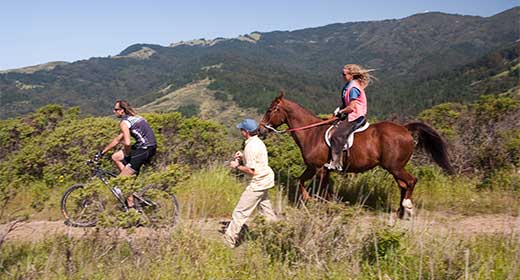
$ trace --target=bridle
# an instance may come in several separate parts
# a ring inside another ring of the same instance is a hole
[[[269,115],[269,120],[266,121],[262,120],[260,124],[261,125],[265,127],[265,128],[274,132],[277,134],[283,134],[283,133],[299,131],[319,126],[331,123],[336,120],[338,119],[335,115],[331,118],[315,123],[300,127],[294,128],[289,128],[281,131],[276,129],[270,125],[270,123],[271,113],[277,111],[278,109],[278,103],[272,110],[271,107],[268,111]]]

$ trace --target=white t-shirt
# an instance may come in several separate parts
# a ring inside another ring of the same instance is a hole
[[[267,150],[265,145],[262,141],[258,136],[252,136],[245,141],[244,155],[243,160],[246,167],[253,169],[255,174],[251,177],[247,187],[250,190],[254,191],[258,191],[268,189],[274,186],[274,173],[272,169],[268,166],[268,155]]]

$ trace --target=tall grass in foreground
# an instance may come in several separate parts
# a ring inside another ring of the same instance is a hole
[[[472,178],[461,176],[447,176],[438,168],[430,166],[417,166],[409,165],[407,169],[418,178],[412,197],[417,207],[432,211],[452,212],[467,215],[501,213],[517,215],[520,208],[520,175],[512,171],[497,173],[500,175],[485,182],[489,187],[482,187],[483,183],[477,178]],[[374,210],[395,211],[399,206],[400,190],[392,176],[383,169],[377,168],[366,172],[354,175],[350,174],[346,176],[334,176],[334,187],[340,200],[348,202],[352,205],[363,205]]]
[[[433,230],[427,227],[410,229],[411,222],[399,221],[393,226],[371,215],[363,215],[364,209],[356,204],[387,211],[398,202],[398,189],[391,177],[381,170],[375,170],[344,179],[335,178],[335,187],[347,194],[343,200],[352,199],[351,206],[340,203],[311,203],[295,208],[283,202],[282,221],[270,225],[258,217],[252,224],[245,243],[233,251],[216,238],[216,229],[203,229],[191,226],[190,222],[213,218],[229,217],[245,185],[242,179],[223,167],[214,166],[191,174],[189,179],[175,186],[174,193],[179,197],[184,221],[172,232],[152,231],[146,236],[137,234],[120,236],[116,230],[101,227],[80,239],[73,239],[63,235],[51,236],[40,242],[9,241],[0,250],[0,279],[249,279],[253,278],[270,279],[513,279],[520,278],[520,237],[516,234],[478,234],[464,235],[446,230]],[[509,210],[518,207],[517,194],[514,190],[496,189],[479,189],[479,183],[473,180],[444,176],[434,168],[412,167],[412,172],[421,178],[414,194],[418,208],[430,210],[449,210],[467,214],[483,212],[513,213],[498,207],[485,208],[488,195],[502,196],[502,203],[506,202]],[[276,190],[270,199],[276,201]],[[475,199],[475,204],[467,197]]]
[[[518,265],[520,261],[520,238],[516,235],[483,235],[463,236],[452,233],[445,233],[408,231],[376,221],[360,221],[357,216],[358,209],[338,204],[309,204],[301,209],[288,208],[283,221],[271,225],[259,219],[251,230],[246,242],[234,250],[227,248],[221,241],[208,238],[199,231],[187,226],[180,226],[177,230],[167,233],[156,232],[146,237],[131,236],[127,237],[118,236],[115,231],[101,230],[90,234],[78,240],[58,235],[36,243],[10,242],[0,250],[0,279],[230,279],[413,279],[518,279],[520,271]]]
[[[235,177],[239,175],[231,171],[225,167],[216,165],[203,170],[198,171],[193,173],[188,180],[184,181],[174,188],[174,192],[181,204],[182,217],[186,218],[210,218],[230,216],[241,194],[245,188],[245,183],[242,177]]]

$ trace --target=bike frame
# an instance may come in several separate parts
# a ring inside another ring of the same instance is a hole
[[[115,189],[116,186],[112,187],[110,185],[107,179],[107,177],[117,177],[117,175],[116,174],[105,170],[100,167],[99,164],[88,160],[87,164],[95,164],[94,171],[94,176],[100,179],[103,183],[111,192],[117,199],[123,208],[125,212],[129,210],[125,202],[125,199],[118,194]]]

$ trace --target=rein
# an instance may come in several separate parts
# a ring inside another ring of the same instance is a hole
[[[295,128],[291,128],[280,131],[272,127],[268,124],[263,124],[266,128],[278,134],[280,134],[290,132],[299,131],[315,127],[330,123],[338,119],[338,118],[334,116],[332,118],[315,123],[300,127]]]

